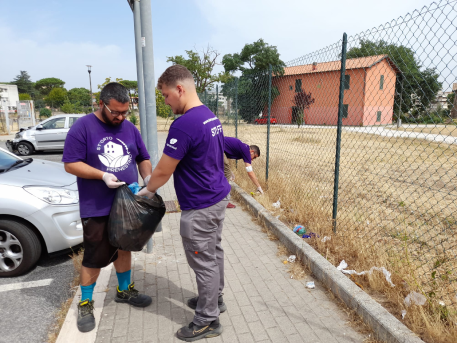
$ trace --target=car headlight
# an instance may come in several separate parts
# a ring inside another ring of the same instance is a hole
[[[36,197],[50,204],[55,205],[64,205],[77,204],[79,201],[79,196],[77,191],[61,188],[45,187],[29,186],[25,186],[24,190]]]

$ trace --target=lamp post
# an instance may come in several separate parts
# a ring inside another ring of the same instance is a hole
[[[90,84],[90,99],[92,110],[93,113],[94,111],[93,101],[92,94],[91,77],[91,65],[85,65],[88,67],[88,71]]]

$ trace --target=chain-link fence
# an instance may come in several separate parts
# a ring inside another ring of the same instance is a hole
[[[343,258],[354,268],[367,268],[369,263],[381,263],[391,271],[395,282],[408,284],[407,289],[419,291],[430,299],[444,302],[446,306],[457,308],[457,187],[457,98],[457,16],[456,1],[442,1],[370,30],[347,37],[336,43],[287,63],[286,67],[270,65],[270,70],[243,75],[222,86],[221,93],[225,98],[226,107],[217,113],[224,125],[224,136],[236,136],[246,143],[259,145],[262,156],[252,163],[258,177],[266,185],[268,198],[258,197],[289,225],[302,224],[322,237],[333,232],[352,248],[331,246],[317,238],[313,244],[324,254],[332,249],[336,264]],[[271,207],[272,201],[282,203],[279,211]],[[202,102],[212,107],[207,93]],[[245,188],[253,187],[246,182]]]

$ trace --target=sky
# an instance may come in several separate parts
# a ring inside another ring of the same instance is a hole
[[[277,47],[283,61],[290,61],[334,43],[341,39],[343,31],[350,35],[378,26],[429,4],[431,0],[345,0],[308,1],[300,0],[232,0],[228,1],[212,0],[185,0],[163,1],[151,0],[153,32],[155,79],[172,63],[167,63],[167,56],[185,55],[185,50],[202,49],[209,45],[220,53],[219,62],[224,54],[240,52],[244,45],[262,38],[268,43]],[[16,1],[0,0],[0,82],[11,82],[21,69],[27,71],[33,81],[48,77],[55,77],[63,80],[67,89],[78,87],[90,88],[86,64],[92,65],[92,86],[94,91],[108,77],[136,80],[136,66],[133,23],[133,15],[126,0],[80,0],[50,1],[26,0]],[[223,71],[219,65],[217,70]]]

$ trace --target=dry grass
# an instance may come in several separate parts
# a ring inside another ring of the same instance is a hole
[[[414,126],[396,128],[392,128],[392,130],[401,131],[414,132],[418,132],[428,134],[433,134],[449,136],[457,137],[457,126],[455,125],[430,125],[426,126],[418,126],[414,127]]]
[[[457,265],[456,255],[457,245],[455,235],[457,228],[455,219],[457,194],[456,181],[457,147],[411,139],[389,138],[368,134],[343,131],[340,172],[337,234],[333,234],[331,217],[333,188],[336,130],[332,129],[277,127],[271,129],[269,182],[265,183],[265,177],[261,171],[265,170],[266,127],[257,127],[241,124],[238,128],[238,137],[247,143],[259,145],[263,154],[253,165],[266,194],[255,198],[290,228],[299,223],[321,237],[330,236],[331,240],[324,242],[320,239],[308,239],[309,243],[336,267],[343,258],[349,265],[349,269],[368,270],[373,266],[383,266],[392,272],[392,281],[396,286],[391,288],[381,273],[376,271],[368,276],[356,276],[354,280],[400,320],[402,310],[408,310],[403,322],[428,342],[457,342],[455,284]],[[429,296],[429,300],[425,307],[413,306],[405,308],[404,299],[411,291],[416,291]],[[242,167],[236,171],[236,182],[249,193],[254,187]],[[234,126],[224,126],[225,136],[234,136]],[[298,137],[319,140],[319,144],[303,143]],[[280,199],[282,209],[274,209],[271,205]],[[439,306],[438,301],[443,301],[446,306]]]
[[[78,285],[80,284],[80,274],[83,256],[83,248],[78,253],[74,253],[70,256],[72,259],[75,270],[75,274],[73,279],[70,284],[70,291],[69,298],[61,304],[60,309],[56,312],[55,317],[55,322],[48,334],[48,343],[55,343],[57,339],[64,322],[73,300],[74,294],[76,293]]]

